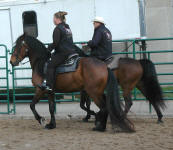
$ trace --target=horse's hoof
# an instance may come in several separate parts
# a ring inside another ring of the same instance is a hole
[[[84,122],[88,122],[88,119],[87,118],[83,118],[82,121]]]
[[[96,123],[96,127],[93,128],[93,132],[94,131],[104,132],[106,128],[106,127],[103,126],[100,121],[96,121],[95,125]]]
[[[104,128],[100,127],[95,127],[91,130],[95,131],[104,132],[106,130]]]
[[[56,128],[56,124],[49,123],[51,124],[46,124],[45,129],[52,129]]]
[[[162,124],[165,123],[161,120],[158,120],[157,123],[158,124]]]
[[[41,117],[40,122],[41,126],[44,128],[46,124],[46,121],[44,117]]]
[[[120,133],[124,131],[118,126],[112,126],[113,132],[118,133]]]

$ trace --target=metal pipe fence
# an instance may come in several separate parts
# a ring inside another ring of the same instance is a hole
[[[7,93],[8,97],[7,99],[8,113],[16,113],[16,104],[19,103],[26,103],[31,102],[31,99],[26,100],[24,99],[16,100],[17,97],[21,97],[28,96],[32,97],[34,94],[34,87],[32,86],[22,86],[17,84],[17,81],[22,81],[31,80],[31,76],[25,77],[17,77],[16,73],[22,70],[28,70],[32,71],[30,67],[13,67],[11,72],[12,76],[12,85],[13,105],[13,109],[10,110],[9,105],[9,87],[5,87],[7,88]],[[127,42],[132,43],[132,47],[130,51],[124,52],[120,51],[123,49],[118,50],[115,52],[113,52],[113,55],[122,54],[127,54],[131,57],[137,60],[138,56],[138,55],[145,54],[146,54],[147,58],[150,59],[152,55],[161,54],[167,54],[165,55],[172,54],[173,56],[173,50],[157,50],[151,51],[153,50],[141,51],[137,50],[136,46],[137,46],[136,42],[147,41],[145,42],[158,41],[164,41],[173,40],[173,38],[158,38],[156,39],[142,39],[122,40],[115,40],[111,42],[116,43],[123,43]],[[56,93],[55,101],[58,103],[61,102],[75,102],[79,101],[79,98],[75,96],[80,94],[77,92],[75,93]],[[160,84],[163,88],[163,93],[169,96],[165,96],[165,100],[173,100],[173,82],[161,82]],[[146,100],[142,95],[137,89],[132,90],[133,95],[132,99],[138,101],[142,100]],[[169,62],[166,62],[162,61],[164,62],[154,62],[155,66],[159,66],[172,65],[172,69],[173,67],[173,61]],[[173,72],[163,72],[156,74],[159,76],[157,77],[169,76],[173,76]],[[74,44],[83,44],[87,42],[85,42],[77,42]],[[41,102],[47,102],[47,98],[41,100]],[[6,68],[8,68],[8,64],[7,59],[8,61],[7,54],[6,59],[7,64]],[[149,105],[149,112],[151,112],[151,105]],[[7,83],[8,81],[8,76],[7,78]],[[5,47],[6,51],[8,50]],[[63,97],[58,97],[61,96]]]

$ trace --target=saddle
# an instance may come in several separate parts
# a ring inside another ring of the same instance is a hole
[[[113,69],[117,69],[118,67],[119,62],[119,58],[117,57],[109,56],[111,57],[106,58],[104,61],[108,67],[108,68]]]
[[[66,60],[64,64],[59,65],[56,69],[56,74],[59,74],[71,72],[75,72],[78,67],[78,66],[80,59],[79,55],[77,54],[73,54],[69,56],[67,60]],[[48,61],[47,63],[46,61],[44,68],[44,74],[46,74],[47,70]]]
[[[108,65],[111,63],[112,63],[113,59],[113,56],[111,56],[107,58],[103,61]]]

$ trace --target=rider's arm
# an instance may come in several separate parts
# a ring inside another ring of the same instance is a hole
[[[92,40],[88,42],[88,46],[91,48],[93,48],[97,46],[98,46],[99,42],[100,42],[102,37],[101,32],[96,32]]]
[[[59,28],[55,28],[53,34],[53,43],[48,46],[48,51],[50,51],[51,53],[52,50],[57,48],[60,40],[60,32]]]

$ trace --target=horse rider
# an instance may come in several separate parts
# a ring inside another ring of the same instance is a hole
[[[73,44],[72,32],[68,24],[66,24],[65,14],[66,16],[68,12],[64,12],[60,11],[54,14],[54,23],[56,26],[53,32],[53,43],[48,46],[48,51],[50,51],[50,52],[54,49],[55,51],[48,63],[47,68],[46,78],[43,82],[41,86],[41,89],[50,91],[51,93],[54,89],[55,79],[55,75],[56,67],[63,63],[68,59],[69,55],[75,54],[75,48]]]
[[[95,17],[94,21],[93,19],[94,30],[94,34],[92,40],[89,41],[87,45],[91,48],[91,52],[90,56],[95,57],[100,60],[104,61],[112,56],[112,36],[110,31],[105,27],[105,23],[103,18],[101,17]]]

